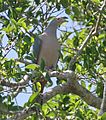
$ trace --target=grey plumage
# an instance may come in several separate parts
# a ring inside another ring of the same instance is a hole
[[[51,66],[55,67],[57,63],[59,55],[59,48],[60,50],[59,44],[57,38],[56,31],[58,26],[62,24],[64,21],[65,23],[65,19],[63,18],[55,18],[55,19],[51,21],[51,22],[46,29],[39,37],[35,38],[34,44],[33,47],[33,51],[35,58],[36,56],[36,61],[34,61],[38,64],[40,64],[42,59],[46,62],[45,63],[46,67],[53,67]]]

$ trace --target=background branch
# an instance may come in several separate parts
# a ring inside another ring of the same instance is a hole
[[[105,72],[103,76],[104,80],[103,84],[104,82],[104,84],[103,97],[100,109],[99,115],[102,115],[105,111],[106,113],[106,73]]]
[[[75,54],[74,56],[71,60],[69,65],[69,69],[73,70],[72,69],[72,68],[75,63],[77,59],[81,54],[83,50],[86,46],[91,37],[94,30],[94,28],[92,28],[89,33],[85,40],[82,44],[77,53],[76,52],[76,56]]]
[[[95,27],[92,27],[88,35],[85,40],[82,44],[75,56],[71,59],[69,66],[69,69],[71,69],[71,71],[74,64],[77,60],[77,59],[81,54],[84,48],[85,48],[91,37],[97,34],[99,25],[100,23],[102,12],[106,4],[106,0],[104,0],[103,4],[100,9],[99,12],[99,14]]]
[[[20,86],[24,86],[24,85],[28,84],[29,80],[30,80],[28,75],[25,75],[24,77],[20,82],[14,83],[4,80],[5,79],[0,80],[0,84],[3,86],[11,87],[12,88]]]

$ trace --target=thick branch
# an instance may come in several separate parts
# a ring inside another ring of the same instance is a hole
[[[85,102],[94,107],[99,109],[100,107],[101,102],[102,102],[101,98],[99,98],[95,96],[85,88],[80,85],[76,79],[76,77],[74,78],[70,78],[67,83],[54,87],[52,90],[45,93],[44,92],[43,99],[44,104],[46,102],[51,98],[58,94],[62,94],[66,93],[64,94],[71,93],[75,94],[81,97]]]
[[[69,70],[65,70],[67,71],[59,72],[57,71],[49,72],[49,76],[51,77],[55,77],[65,79],[71,78],[75,78],[76,76],[74,72]]]
[[[71,93],[75,94],[79,96],[88,104],[94,107],[99,109],[102,101],[102,99],[95,96],[85,88],[80,85],[77,80],[77,78],[74,72],[67,70],[69,71],[65,71],[61,73],[60,73],[56,71],[54,71],[50,73],[49,72],[50,76],[62,78],[67,79],[67,83],[57,86],[52,89],[50,90],[52,91],[49,91],[41,95],[39,99],[43,100],[43,103],[42,104],[46,103],[49,100],[53,97],[57,95],[58,94],[65,94],[63,93],[67,94]],[[16,119],[14,120],[21,120],[27,117],[36,111],[31,111],[33,110],[29,108],[26,113],[26,109],[24,109],[21,114],[21,110],[18,114],[16,114],[14,118]],[[106,103],[105,106],[106,108]],[[13,120],[15,119],[10,119]]]

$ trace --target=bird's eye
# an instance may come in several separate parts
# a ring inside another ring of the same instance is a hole
[[[57,18],[57,20],[60,20],[60,18]]]

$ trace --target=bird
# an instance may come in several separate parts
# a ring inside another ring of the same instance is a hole
[[[44,61],[45,65],[46,68],[48,69],[55,68],[57,64],[59,56],[60,45],[59,44],[56,33],[57,32],[57,28],[63,23],[66,22],[66,17],[61,17],[57,18],[54,18],[47,27],[42,34],[35,38],[33,48],[33,52],[35,60],[34,62],[38,64],[39,65],[41,64],[42,60]],[[43,84],[41,81],[41,85],[43,86]]]

